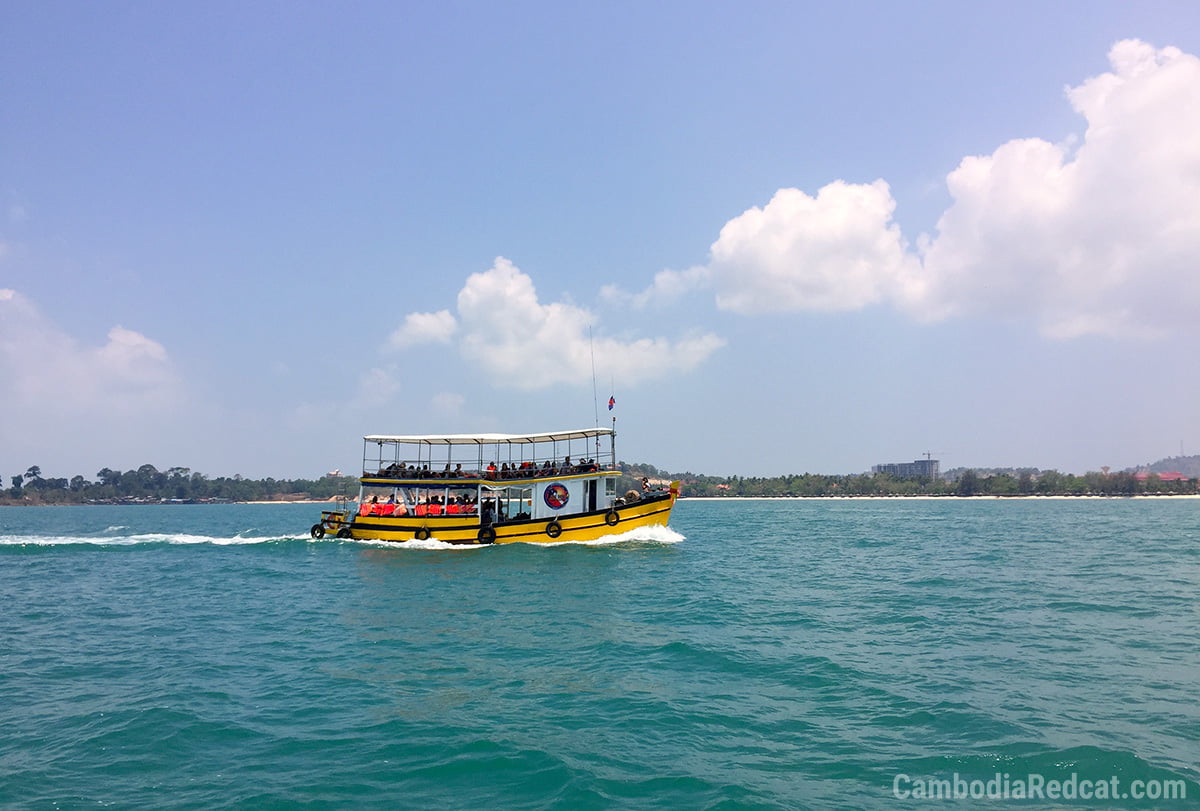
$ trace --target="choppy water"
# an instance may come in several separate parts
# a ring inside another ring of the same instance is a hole
[[[13,808],[94,807],[665,808],[889,808],[914,805],[892,796],[897,777],[989,780],[997,774],[1101,781],[1186,780],[1187,801],[1079,801],[1077,807],[1184,807],[1200,800],[1200,501],[681,501],[672,528],[615,544],[419,549],[306,538],[319,507],[300,505],[0,508],[0,805]],[[1013,804],[976,798],[971,807]]]

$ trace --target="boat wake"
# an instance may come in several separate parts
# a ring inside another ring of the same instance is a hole
[[[686,537],[667,526],[659,525],[636,528],[626,532],[594,540],[580,541],[571,540],[548,543],[532,544],[538,546],[611,546],[636,544],[640,545],[675,544],[684,541]]]
[[[41,535],[0,535],[0,547],[34,546],[39,547],[74,546],[126,547],[144,545],[199,545],[230,546],[296,542],[313,543],[340,543],[385,548],[434,551],[477,551],[494,545],[455,544],[439,541],[436,537],[425,540],[410,540],[402,543],[373,540],[349,540],[330,537],[317,541],[300,534],[290,536],[238,534],[231,537],[222,537],[182,533],[164,533],[112,534],[128,528],[115,526],[104,529],[104,534],[51,536]],[[548,547],[571,546],[634,546],[674,544],[684,541],[685,536],[666,526],[652,526],[633,529],[626,532],[594,540],[580,541],[571,540],[546,543],[521,543],[522,546]]]
[[[540,547],[585,546],[607,547],[612,546],[624,547],[675,544],[685,540],[685,536],[668,527],[662,525],[632,529],[627,532],[593,540],[580,541],[572,540],[552,542],[518,542],[511,544],[454,544],[440,541],[435,536],[424,541],[414,539],[401,542],[393,542],[364,539],[360,540],[346,540],[326,537],[323,542],[330,541],[382,548],[434,551],[474,551],[507,546]]]
[[[249,536],[217,537],[178,533],[149,533],[121,536],[26,536],[18,535],[0,536],[0,546],[66,546],[79,545],[102,546],[173,545],[200,545],[204,544],[224,546],[288,542],[305,539],[300,536],[292,537],[268,536]]]

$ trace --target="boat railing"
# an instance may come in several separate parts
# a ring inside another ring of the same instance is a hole
[[[616,452],[613,433],[607,429],[585,429],[555,433],[520,435],[447,435],[426,437],[374,435],[364,437],[362,470],[364,477],[377,477],[421,479],[428,478],[534,479],[616,469]]]
[[[535,481],[540,479],[565,477],[601,473],[614,473],[619,472],[614,466],[602,466],[589,459],[583,463],[568,466],[515,468],[511,469],[478,469],[430,470],[426,467],[410,466],[404,463],[393,464],[375,469],[364,469],[363,479],[385,479],[395,481],[446,481],[464,482],[491,481]]]

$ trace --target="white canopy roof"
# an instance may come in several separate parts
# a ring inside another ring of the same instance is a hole
[[[613,428],[591,428],[532,434],[460,434],[438,435],[369,435],[364,437],[366,442],[438,445],[528,444],[590,438],[610,435],[614,433]]]

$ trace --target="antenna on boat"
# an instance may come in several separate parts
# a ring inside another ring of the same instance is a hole
[[[612,459],[612,463],[615,465],[617,461],[615,449],[615,440],[616,430],[615,432],[616,417],[615,412],[612,417],[612,432],[610,435],[610,442]],[[610,374],[610,387],[609,410],[612,411],[615,405],[615,376]],[[597,437],[597,454],[599,457],[599,437]]]
[[[591,367],[593,387],[593,401],[595,416],[595,427],[599,428],[598,403],[598,393],[596,381],[593,338],[592,333],[592,327],[589,323],[589,348],[591,360]]]

